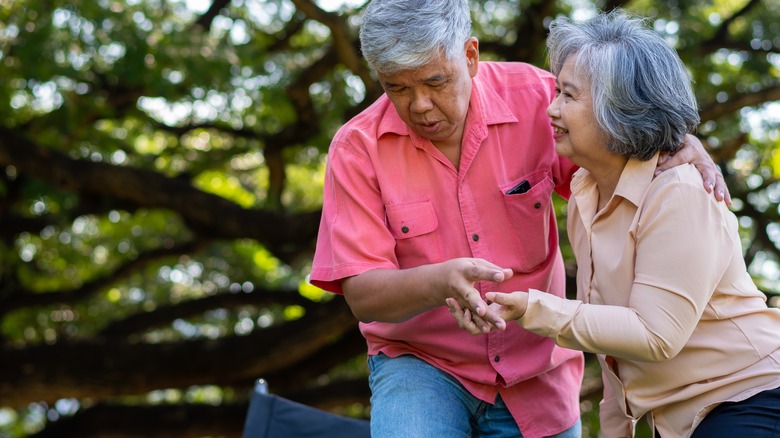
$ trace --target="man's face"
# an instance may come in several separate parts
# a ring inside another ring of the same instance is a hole
[[[437,146],[451,146],[460,144],[471,95],[472,79],[477,74],[478,54],[478,44],[476,38],[470,38],[464,45],[466,56],[454,61],[447,60],[442,52],[435,61],[416,69],[405,70],[386,75],[378,72],[379,79],[386,93],[402,120],[417,134],[430,140]]]

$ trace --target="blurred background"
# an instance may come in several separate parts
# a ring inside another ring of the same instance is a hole
[[[330,138],[340,125],[375,100],[383,91],[360,56],[357,32],[365,0],[0,0],[0,423],[0,437],[240,437],[254,379],[267,378],[272,393],[349,417],[369,417],[364,341],[344,300],[306,284],[319,221],[325,158]],[[545,68],[544,42],[549,21],[560,14],[581,19],[599,10],[620,7],[652,19],[652,27],[674,45],[693,75],[703,118],[698,134],[726,175],[742,230],[744,251],[752,276],[774,306],[780,289],[780,153],[780,2],[772,0],[659,1],[477,0],[470,2],[482,60],[525,61]],[[585,437],[596,436],[601,383],[591,356],[581,396]],[[556,198],[569,274],[575,269],[565,238],[565,202]]]

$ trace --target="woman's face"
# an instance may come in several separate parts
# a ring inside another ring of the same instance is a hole
[[[577,54],[568,57],[556,80],[556,96],[547,109],[554,131],[555,146],[557,153],[570,159],[577,165],[587,168],[602,163],[604,158],[611,155],[606,149],[607,138],[603,131],[599,128],[594,116],[590,81],[583,76],[575,74],[574,66]]]

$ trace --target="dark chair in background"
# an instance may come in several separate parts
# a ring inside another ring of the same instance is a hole
[[[292,401],[268,393],[268,385],[264,379],[259,379],[256,383],[250,403],[244,427],[243,438],[370,438],[369,424],[367,420],[355,419],[341,416]]]

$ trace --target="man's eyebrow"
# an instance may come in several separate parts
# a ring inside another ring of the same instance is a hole
[[[429,77],[425,79],[425,82],[435,82],[442,81],[447,79],[447,75],[443,74],[436,74],[434,75]]]
[[[381,85],[385,88],[402,88],[407,86],[404,84],[390,80],[386,80],[382,81],[380,80]]]
[[[437,73],[425,78],[421,80],[421,83],[427,83],[447,81],[450,76],[446,74],[442,73]],[[385,88],[394,87],[401,87],[405,86],[405,85],[387,80],[385,81],[381,81],[381,83]]]

